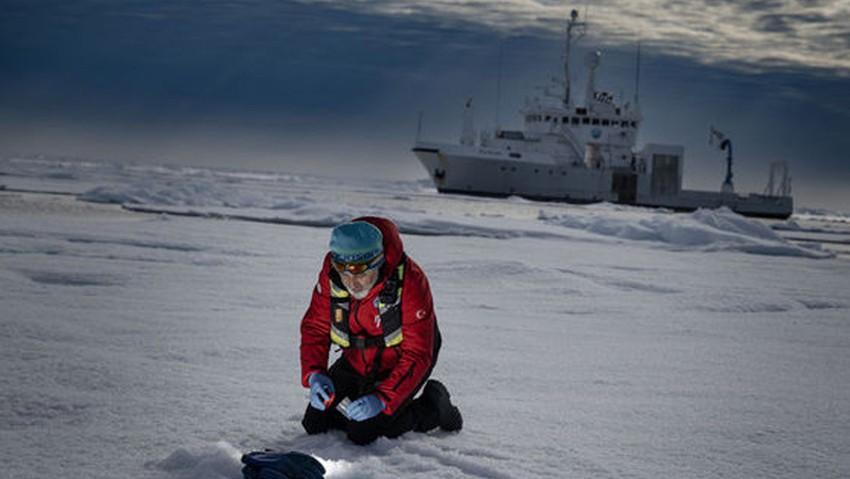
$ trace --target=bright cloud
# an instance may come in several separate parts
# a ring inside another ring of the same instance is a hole
[[[812,68],[843,77],[850,76],[850,6],[846,0],[763,0],[740,2],[729,0],[607,0],[593,2],[589,8],[578,1],[575,7],[591,24],[590,34],[596,43],[609,46],[630,45],[640,39],[643,45],[664,54],[690,57],[703,64],[732,64],[744,69],[761,70],[771,68]],[[510,34],[547,33],[562,32],[570,7],[564,1],[526,0],[319,0],[340,8],[382,15],[423,19],[447,26],[472,24]]]

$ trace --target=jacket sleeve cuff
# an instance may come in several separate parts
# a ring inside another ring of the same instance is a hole
[[[393,407],[391,407],[389,398],[385,394],[379,390],[376,390],[372,393],[381,400],[384,406],[382,412],[390,416],[395,411]]]
[[[309,379],[311,375],[315,373],[319,373],[327,375],[327,372],[323,369],[319,367],[312,367],[303,374],[302,379],[302,385],[305,387],[309,387]]]

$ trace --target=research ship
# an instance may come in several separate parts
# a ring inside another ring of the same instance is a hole
[[[727,207],[743,215],[772,218],[788,218],[793,212],[788,165],[784,162],[771,162],[768,183],[763,193],[742,195],[735,192],[732,180],[732,141],[712,127],[711,134],[727,154],[727,173],[719,191],[682,190],[684,146],[650,143],[636,149],[636,138],[642,119],[636,90],[633,102],[623,104],[608,92],[596,89],[596,72],[601,63],[601,52],[591,52],[584,58],[588,76],[583,104],[573,101],[570,76],[570,58],[573,44],[585,34],[587,24],[579,20],[577,11],[573,10],[567,23],[563,75],[557,94],[548,93],[527,99],[521,111],[525,128],[519,132],[499,129],[477,133],[474,127],[474,107],[470,99],[465,106],[459,143],[443,143],[417,140],[412,150],[428,172],[439,192],[502,197],[517,196],[535,200],[551,200],[579,203],[607,202],[688,211],[704,208]]]

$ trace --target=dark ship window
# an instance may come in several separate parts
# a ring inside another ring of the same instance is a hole
[[[498,138],[513,140],[522,140],[525,138],[523,132],[519,131],[499,131],[496,135],[497,139]]]
[[[606,119],[605,119],[603,120],[602,121],[602,126],[608,126],[610,125],[610,121]]]
[[[595,117],[592,121],[593,126],[594,125],[598,125],[600,124],[600,120],[596,118]]]
[[[586,117],[584,118],[582,118],[582,124],[590,124],[590,119]]]
[[[577,117],[573,117],[571,123],[574,125],[579,125],[580,123],[580,119]]]

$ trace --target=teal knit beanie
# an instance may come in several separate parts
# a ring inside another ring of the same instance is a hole
[[[332,231],[329,244],[332,257],[335,261],[343,263],[357,263],[369,261],[378,256],[383,251],[382,232],[375,226],[365,221],[357,221],[338,225]]]

